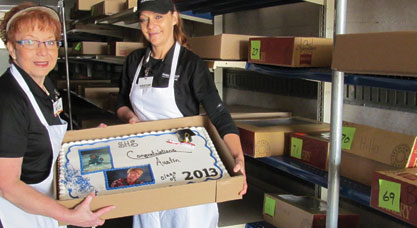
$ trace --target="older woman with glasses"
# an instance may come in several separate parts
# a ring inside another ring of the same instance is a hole
[[[80,205],[73,209],[68,209],[56,202],[52,197],[53,168],[62,140],[68,125],[58,116],[62,109],[62,102],[50,79],[45,76],[56,66],[61,36],[61,26],[58,15],[53,9],[28,3],[22,3],[9,11],[0,25],[1,37],[5,43],[9,53],[11,66],[0,78],[0,153],[0,220],[4,228],[30,227],[49,228],[58,227],[57,220],[67,224],[88,227],[101,225],[105,222],[99,216],[113,209],[113,205],[92,213],[89,208],[94,193],[89,195]]]

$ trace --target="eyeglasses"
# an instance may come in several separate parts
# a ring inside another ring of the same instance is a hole
[[[43,41],[33,40],[27,39],[29,40],[24,40],[16,41],[16,43],[17,43],[28,49],[35,49],[39,48],[41,44],[44,44],[47,49],[57,49],[60,45],[61,47],[61,41],[51,40],[47,41]]]

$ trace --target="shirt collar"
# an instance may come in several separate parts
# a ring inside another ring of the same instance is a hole
[[[49,94],[49,97],[38,85],[22,68],[15,64],[13,64],[22,76],[29,88],[32,93],[35,97],[44,97],[44,98],[48,97],[52,99],[52,100],[56,100],[57,96],[59,96],[58,92],[54,87],[51,81],[46,79],[45,77],[44,84],[44,85]]]
[[[158,76],[163,73],[170,75],[171,67],[172,62],[176,43],[174,43],[170,49],[160,65],[159,69],[152,69],[155,75],[153,76]],[[145,62],[143,66],[145,67],[143,68],[149,67],[149,62],[150,62],[148,58],[150,56],[151,52],[151,47],[148,47],[145,53],[145,58],[144,60]],[[153,66],[150,66],[152,68],[153,68]]]

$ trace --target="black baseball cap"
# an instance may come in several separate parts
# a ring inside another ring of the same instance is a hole
[[[151,11],[156,13],[165,14],[169,12],[169,11],[174,12],[174,5],[172,1],[173,0],[138,0],[137,5],[137,11],[139,15],[142,11]]]

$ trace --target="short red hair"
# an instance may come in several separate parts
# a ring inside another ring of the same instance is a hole
[[[23,2],[17,6],[13,7],[10,11],[6,13],[3,19],[0,24],[0,37],[6,45],[9,41],[14,47],[16,39],[16,34],[17,34],[23,31],[39,29],[41,31],[53,31],[55,36],[56,40],[61,41],[62,37],[61,33],[62,29],[60,21],[55,18],[48,13],[44,11],[38,9],[34,9],[16,17],[11,23],[7,32],[7,25],[12,17],[16,14],[22,10],[32,7],[38,6],[31,2]],[[13,62],[11,56],[9,56],[9,63]]]
[[[9,30],[6,32],[6,28],[9,21],[15,14],[24,9],[35,6],[37,6],[33,3],[29,2],[25,2],[13,8],[7,13],[5,15],[0,25],[1,37],[4,43],[16,41],[16,34],[23,31],[38,29],[41,31],[53,31],[57,40],[59,41],[62,39],[61,30],[62,30],[60,21],[59,21],[54,18],[49,14],[43,11],[35,9],[24,14],[19,16],[13,20],[9,26]]]

